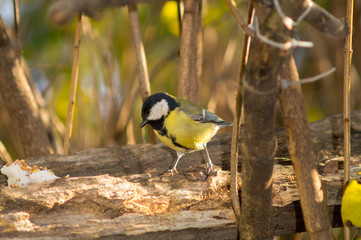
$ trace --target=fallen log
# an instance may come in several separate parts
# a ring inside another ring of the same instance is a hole
[[[5,186],[6,178],[0,175],[0,238],[27,239],[31,238],[44,239],[48,238],[69,239],[193,239],[237,239],[237,229],[229,194],[229,165],[231,136],[227,134],[219,134],[208,146],[213,162],[217,165],[216,172],[207,176],[205,164],[206,153],[202,151],[184,155],[178,166],[179,173],[173,176],[167,171],[175,157],[175,153],[161,144],[155,145],[144,144],[86,150],[72,155],[52,155],[29,158],[25,161],[30,165],[44,166],[51,169],[60,178],[52,181],[23,188],[10,188]],[[324,195],[327,199],[329,214],[333,227],[341,227],[340,206],[342,194],[342,137],[343,131],[341,114],[310,124],[318,167],[323,183]],[[278,149],[275,159],[273,193],[273,205],[274,209],[273,230],[275,235],[279,235],[304,231],[304,227],[295,178],[287,150],[286,135],[280,128],[277,132],[278,142]],[[361,111],[352,113],[352,162],[351,177],[360,181],[361,161]]]

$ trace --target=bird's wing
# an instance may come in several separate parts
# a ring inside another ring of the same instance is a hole
[[[200,107],[195,104],[184,99],[179,99],[178,102],[180,111],[182,111],[195,121],[203,123],[206,123],[211,122],[220,125],[229,126],[233,124],[231,123],[225,122],[225,121],[216,115],[207,110],[204,109]]]

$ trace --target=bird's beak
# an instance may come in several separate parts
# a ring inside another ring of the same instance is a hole
[[[140,128],[143,128],[148,122],[148,120],[143,120],[140,125]]]

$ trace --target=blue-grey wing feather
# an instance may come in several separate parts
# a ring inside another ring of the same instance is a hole
[[[211,122],[221,127],[232,126],[232,123],[226,122],[222,119],[216,115],[207,110],[203,109],[200,107],[194,104],[183,99],[182,99],[177,103],[179,103],[179,107],[181,111],[182,111],[195,121],[203,123],[206,123]]]
[[[203,109],[202,114],[198,114],[197,116],[193,116],[193,120],[205,123],[210,122],[214,123],[221,126],[231,126],[232,124],[233,123],[226,122],[222,119],[216,115],[207,110]]]

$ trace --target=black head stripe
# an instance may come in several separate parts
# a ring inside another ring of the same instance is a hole
[[[163,99],[166,100],[169,108],[169,112],[168,113],[178,107],[178,103],[176,102],[174,98],[165,93],[157,93],[148,97],[144,103],[143,103],[141,115],[142,115],[142,119],[145,120],[147,119],[153,106],[157,103],[163,100]],[[164,120],[160,119],[162,123]],[[151,121],[148,123],[151,124]]]
[[[153,95],[158,95],[156,96],[160,99],[157,101],[162,101],[160,100],[165,99],[167,102],[169,106],[169,110],[171,111],[175,109],[177,106],[178,108],[178,104],[175,99],[168,95],[169,94],[163,93],[158,93]]]
[[[169,108],[170,111],[174,110],[178,105],[176,101],[170,96],[165,93],[157,93],[148,97],[144,103],[143,102],[142,111],[142,117],[143,119],[147,119],[148,116],[152,107],[157,103],[164,99],[167,101]]]
[[[144,103],[143,103],[141,115],[143,120],[147,120],[147,123],[152,126],[154,130],[156,130],[162,135],[167,135],[166,130],[164,130],[164,121],[170,111],[174,110],[178,105],[178,104],[174,98],[165,93],[157,93],[148,97]],[[162,100],[166,100],[169,108],[169,112],[166,115],[159,119],[155,120],[149,120],[148,117],[152,108],[154,105]]]

